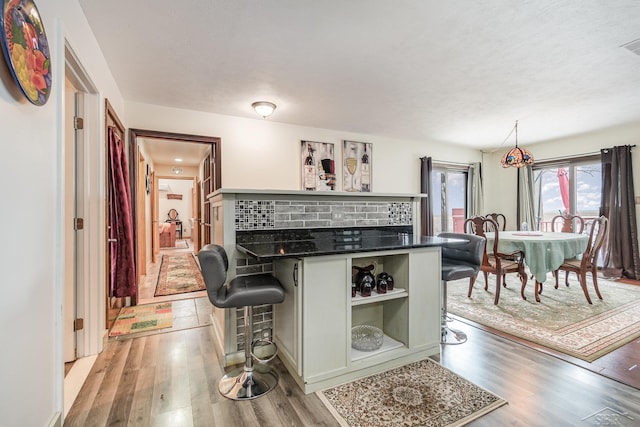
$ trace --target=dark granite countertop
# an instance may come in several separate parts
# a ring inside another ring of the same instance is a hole
[[[277,230],[254,232],[236,232],[237,249],[241,252],[262,261],[292,257],[299,258],[313,256],[368,252],[438,246],[456,239],[444,239],[436,237],[422,237],[415,240],[410,227],[377,227],[371,228],[334,229]]]

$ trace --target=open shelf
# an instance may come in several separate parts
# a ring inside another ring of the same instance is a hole
[[[351,305],[353,306],[378,302],[400,298],[403,298],[408,296],[407,290],[403,288],[395,288],[391,291],[385,292],[387,293],[379,294],[374,291],[373,290],[371,296],[363,297],[358,294],[354,297],[351,298]]]
[[[404,344],[384,334],[383,342],[382,346],[378,349],[373,351],[362,351],[352,348],[351,349],[351,360],[355,361],[380,354],[394,349],[404,347]]]

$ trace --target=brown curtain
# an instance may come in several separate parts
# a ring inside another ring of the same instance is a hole
[[[421,236],[433,236],[433,213],[432,190],[432,157],[421,157],[421,172],[420,189],[421,193],[427,194],[429,197],[421,199]]]
[[[626,145],[601,150],[602,174],[602,188],[601,215],[605,215],[609,220],[608,238],[605,242],[604,251],[603,273],[605,277],[627,278],[640,280],[640,263],[635,206],[631,152],[632,146]]]
[[[111,260],[110,295],[116,297],[135,297],[137,293],[134,254],[132,217],[129,177],[125,152],[124,144],[113,127],[108,127],[109,143],[109,172],[110,176],[109,203],[110,224],[109,233],[111,248]]]

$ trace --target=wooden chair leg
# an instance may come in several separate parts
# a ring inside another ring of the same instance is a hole
[[[591,271],[593,279],[594,287],[594,288],[599,299],[601,300],[603,299],[601,295],[598,287],[597,278],[597,266],[593,266],[593,267]]]
[[[488,272],[484,271],[483,273],[484,273],[485,286],[484,290],[487,291],[488,289]]]
[[[553,273],[553,275],[555,279],[555,289],[558,289],[559,284],[558,282],[559,270],[554,270]]]
[[[569,283],[568,279],[569,275],[569,271],[566,271],[565,274],[565,284],[568,288],[569,287]]]
[[[500,292],[501,288],[501,281],[502,275],[500,274],[496,274],[496,292],[494,301],[494,305],[497,305],[499,301]]]
[[[477,276],[474,276],[470,277],[470,279],[468,293],[468,298],[471,298],[471,296],[474,284]]]
[[[581,285],[584,294],[589,304],[593,304],[592,303],[586,284],[586,271],[583,271],[579,276],[580,285]]]

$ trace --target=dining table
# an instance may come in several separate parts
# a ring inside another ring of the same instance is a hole
[[[566,259],[574,258],[584,253],[588,243],[589,236],[585,234],[557,232],[521,231],[499,231],[498,251],[508,253],[521,250],[524,254],[524,261],[536,282],[534,292],[536,301],[540,302],[539,294],[541,290],[541,284],[547,279],[547,273],[556,271]],[[487,247],[492,247],[494,237],[491,233],[487,233]]]

